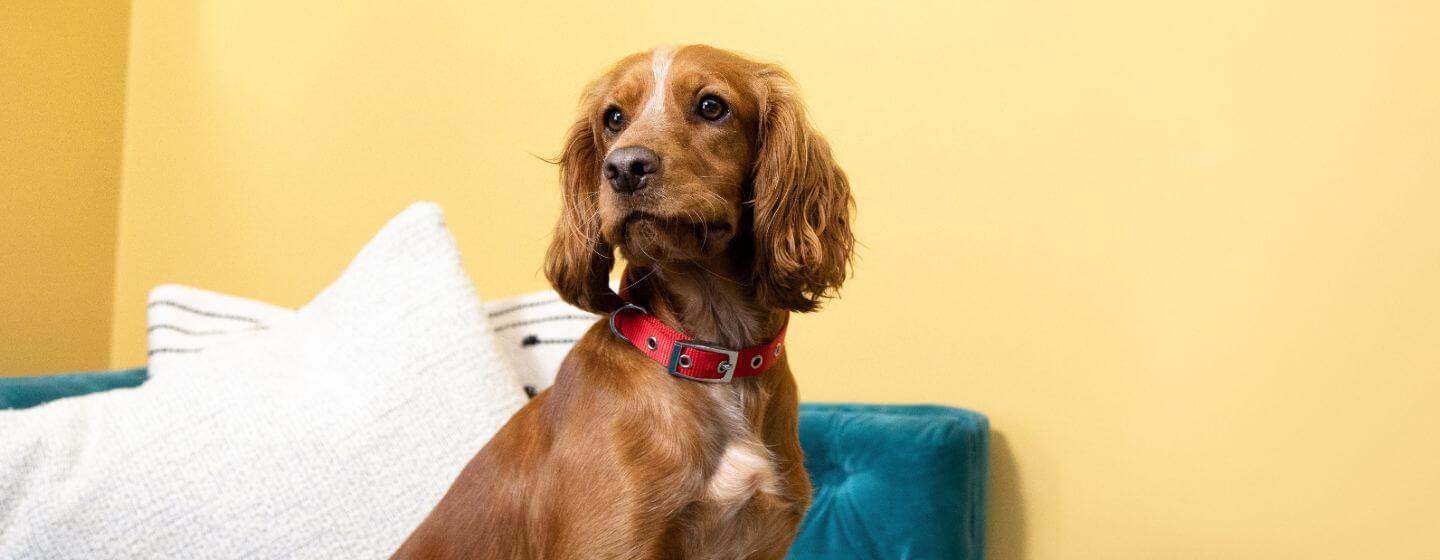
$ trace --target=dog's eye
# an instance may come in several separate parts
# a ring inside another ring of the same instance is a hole
[[[728,107],[723,100],[714,96],[706,96],[701,98],[696,108],[697,114],[706,120],[715,121],[720,119],[728,114]]]
[[[617,108],[611,108],[604,113],[603,117],[605,128],[611,132],[618,132],[623,128],[625,121],[624,114]]]

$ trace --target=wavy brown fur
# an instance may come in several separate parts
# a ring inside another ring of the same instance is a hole
[[[567,302],[603,314],[620,303],[607,284],[618,251],[631,265],[633,300],[691,336],[733,347],[750,346],[774,337],[789,311],[814,311],[845,279],[854,241],[850,231],[852,202],[844,173],[833,162],[828,145],[810,126],[787,73],[711,47],[693,46],[628,56],[588,88],[560,161],[564,208],[544,265],[548,279]],[[726,384],[707,384],[670,377],[662,367],[612,335],[603,321],[590,328],[566,358],[553,385],[518,412],[463,470],[444,498],[397,552],[396,558],[596,559],[673,558],[784,558],[811,497],[797,434],[797,389],[784,353],[767,373]],[[645,146],[663,162],[645,189],[623,194],[605,185],[600,169],[607,154],[626,146]],[[696,92],[722,97],[732,112],[714,122],[694,117]],[[611,108],[629,116],[620,131],[607,130],[600,119]],[[663,104],[653,95],[662,69]]]

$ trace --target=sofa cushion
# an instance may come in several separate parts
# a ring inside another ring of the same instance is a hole
[[[806,403],[801,407],[800,437],[814,488],[814,500],[789,557],[795,559],[979,559],[984,556],[985,506],[989,437],[988,420],[980,414],[951,407]]]

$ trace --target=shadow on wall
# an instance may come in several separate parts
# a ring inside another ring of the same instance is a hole
[[[992,430],[991,437],[987,515],[986,557],[992,560],[1018,560],[1026,558],[1026,520],[1024,503],[1015,459],[1004,434]]]

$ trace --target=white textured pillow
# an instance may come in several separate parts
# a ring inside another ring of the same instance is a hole
[[[480,302],[460,266],[456,248],[434,204],[416,204],[386,225],[336,282],[293,316],[267,329],[232,335],[186,358],[170,373],[159,359],[151,379],[140,388],[58,401],[28,410],[0,412],[0,558],[353,558],[387,556],[427,514],[465,463],[524,402],[523,393],[488,330]]]

